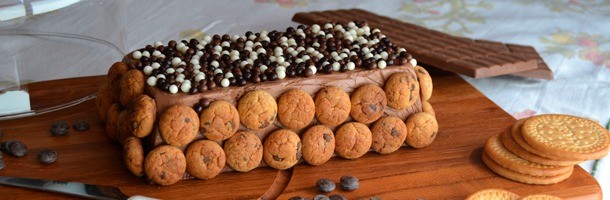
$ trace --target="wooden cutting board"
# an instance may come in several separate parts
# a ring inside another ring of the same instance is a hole
[[[382,155],[371,152],[356,160],[332,159],[326,164],[315,167],[301,163],[291,170],[281,171],[268,168],[260,168],[247,173],[231,172],[222,174],[211,180],[183,180],[172,186],[163,187],[151,184],[144,179],[132,176],[122,164],[121,147],[105,137],[103,125],[95,113],[93,99],[63,110],[32,117],[0,122],[0,128],[5,134],[0,140],[18,139],[29,147],[29,154],[21,159],[5,155],[6,167],[0,171],[0,176],[8,176],[53,179],[119,187],[128,195],[141,195],[166,199],[271,199],[279,195],[279,199],[286,199],[297,195],[311,198],[318,193],[315,188],[315,181],[320,178],[328,178],[337,182],[342,175],[352,175],[360,178],[360,189],[353,192],[345,192],[339,189],[331,193],[341,193],[351,199],[378,197],[382,199],[461,199],[478,190],[488,188],[503,188],[522,195],[542,193],[554,195],[568,199],[601,199],[601,189],[596,180],[585,171],[577,166],[569,179],[555,185],[539,186],[523,184],[500,177],[485,167],[481,160],[482,147],[488,137],[501,131],[515,122],[513,118],[458,76],[441,72],[433,73],[434,91],[431,103],[436,111],[440,131],[433,145],[423,149],[403,148],[389,155]],[[100,85],[105,84],[105,76],[58,80],[29,86],[34,104],[49,104],[55,101],[65,101],[62,97],[85,95],[94,93]],[[70,196],[0,185],[0,199],[68,199]],[[72,131],[66,137],[51,137],[49,129],[53,122],[64,121],[71,123],[77,120],[85,120],[91,123],[90,130],[83,132]],[[58,162],[48,165],[42,165],[37,160],[37,152],[46,148],[56,149],[59,154]],[[59,88],[68,92],[64,95],[54,92]]]

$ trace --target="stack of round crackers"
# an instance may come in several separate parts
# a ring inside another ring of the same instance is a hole
[[[530,184],[553,184],[567,179],[572,173],[574,165],[586,160],[603,158],[609,152],[610,138],[608,131],[594,121],[574,116],[553,114],[536,116],[518,121],[511,127],[499,134],[493,136],[488,139],[482,156],[484,162],[491,170],[504,177],[519,182]]]
[[[550,195],[544,194],[533,194],[522,197],[515,193],[502,189],[497,189],[494,188],[490,189],[486,189],[480,190],[466,197],[466,200],[562,200],[562,198]]]

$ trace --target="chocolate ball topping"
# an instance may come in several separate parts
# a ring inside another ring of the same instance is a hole
[[[247,31],[243,36],[218,35],[206,36],[201,40],[194,39],[177,41],[171,40],[166,45],[158,41],[134,52],[131,57],[136,60],[133,67],[142,71],[147,77],[147,83],[161,90],[174,93],[179,92],[194,94],[230,87],[237,87],[269,81],[275,81],[287,78],[300,77],[312,77],[318,74],[342,73],[354,70],[370,70],[378,68],[378,63],[385,63],[388,67],[404,65],[410,62],[412,57],[405,49],[397,46],[378,29],[369,27],[366,22],[353,21],[346,24],[329,23],[320,25],[289,27],[284,31],[262,31],[258,33]],[[170,86],[178,86],[179,90],[170,90]]]

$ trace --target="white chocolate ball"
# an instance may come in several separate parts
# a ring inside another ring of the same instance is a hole
[[[173,85],[170,85],[169,89],[170,93],[174,94],[178,92],[178,87],[177,86],[172,84]]]
[[[151,66],[153,69],[158,69],[160,66],[160,64],[156,62],[153,62]]]
[[[223,78],[221,81],[221,86],[224,87],[228,87],[230,84],[230,80],[229,82],[228,78]]]
[[[151,66],[145,66],[143,69],[144,74],[146,75],[150,75],[152,73],[153,69]]]
[[[142,52],[138,51],[134,51],[132,54],[132,57],[135,59],[140,59],[142,56]]]
[[[377,64],[379,69],[383,69],[386,68],[387,64],[386,61],[382,60],[380,60]]]
[[[216,68],[220,66],[219,65],[218,61],[215,60],[211,62],[210,65]]]
[[[276,71],[277,75],[279,79],[284,79],[286,76],[286,72],[284,71]]]
[[[147,79],[147,84],[151,86],[155,86],[157,81],[157,78],[152,76]]]
[[[350,71],[355,69],[355,63],[351,62],[348,62],[346,65],[348,70],[350,70]]]
[[[143,53],[142,51],[142,56],[145,57],[150,57],[150,53],[148,51],[144,51]]]
[[[187,93],[188,93],[191,87],[190,83],[183,83],[180,88],[182,92]]]
[[[172,58],[171,62],[172,66],[176,67],[177,66],[183,61],[179,58],[177,57],[173,57],[175,58]]]
[[[153,46],[156,48],[159,46],[163,45],[163,43],[159,41],[155,41]]]
[[[332,70],[335,71],[339,71],[340,69],[340,64],[338,62],[334,62],[332,65]]]
[[[261,72],[263,72],[269,68],[265,65],[261,65],[259,68]]]
[[[317,73],[317,69],[314,65],[310,65],[308,68],[312,71],[314,75]]]

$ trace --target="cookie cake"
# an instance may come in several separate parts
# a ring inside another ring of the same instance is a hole
[[[105,123],[107,136],[123,145],[125,166],[136,176],[144,176],[156,184],[170,185],[187,178],[210,179],[225,171],[247,172],[258,167],[270,167],[282,170],[301,162],[320,166],[334,156],[355,160],[370,151],[386,154],[394,152],[402,146],[422,148],[432,143],[439,128],[428,100],[432,94],[432,81],[429,75],[405,49],[397,46],[378,29],[368,26],[366,22],[350,22],[345,24],[330,23],[308,26],[289,27],[284,31],[247,32],[243,35],[220,35],[206,36],[201,40],[195,39],[154,43],[125,55],[122,61],[114,63],[108,70],[108,83],[98,90],[96,102],[99,118]]]

